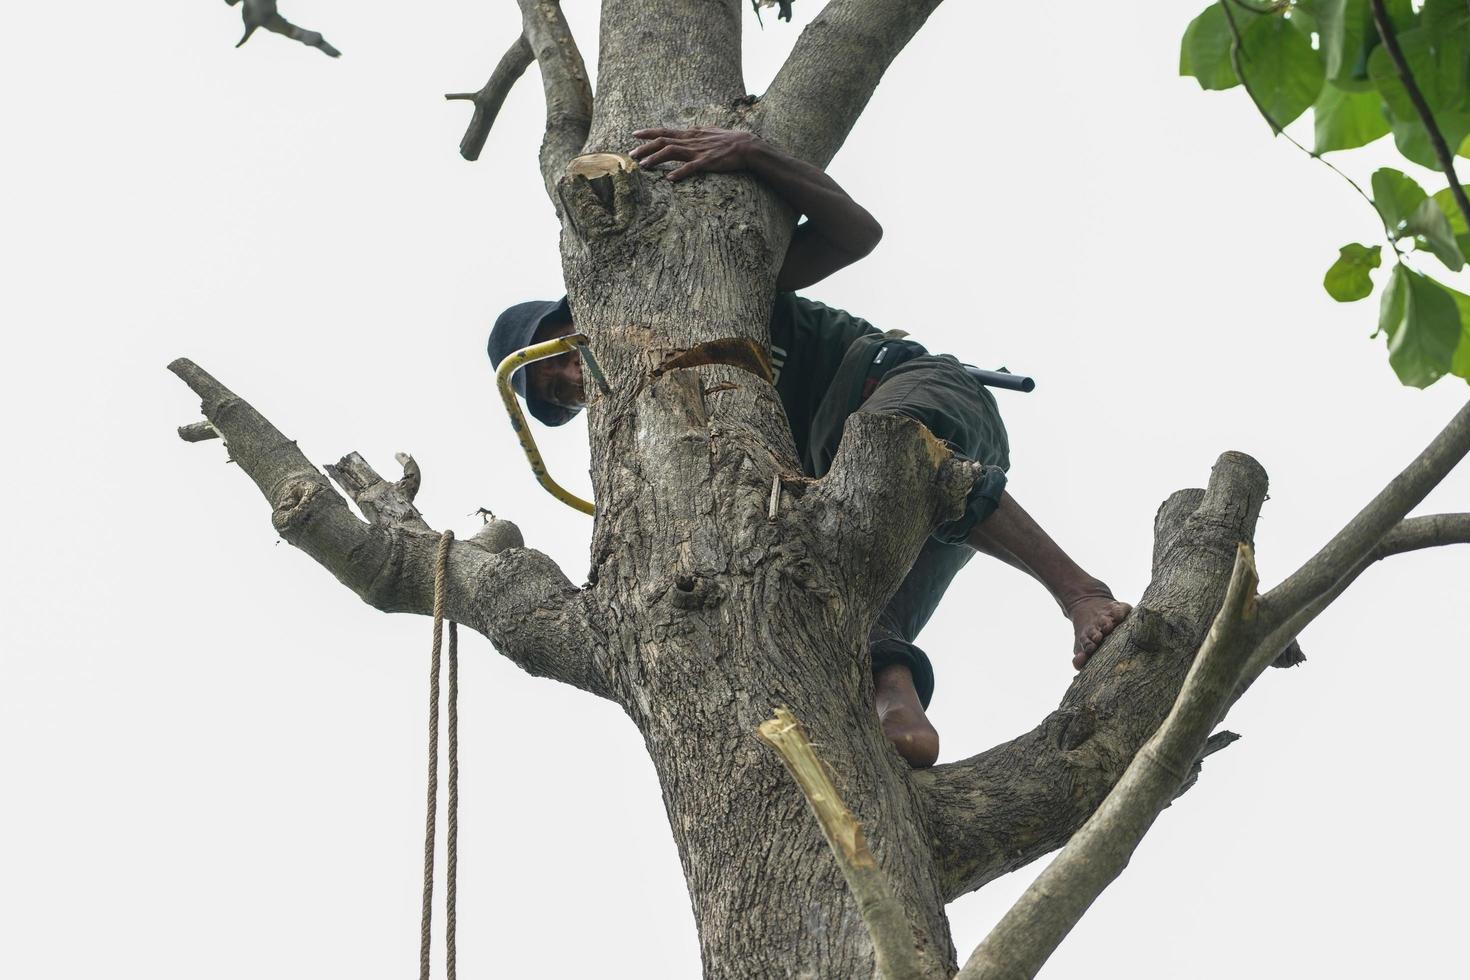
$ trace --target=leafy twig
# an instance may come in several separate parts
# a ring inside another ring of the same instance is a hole
[[[1456,174],[1453,155],[1409,67],[1401,46],[1381,0],[1369,0],[1374,21],[1389,56],[1412,104],[1427,132],[1442,170],[1448,179],[1451,192],[1466,222],[1470,224],[1470,202]]]
[[[1242,34],[1226,0],[1218,0],[1231,31],[1232,39],[1230,58],[1232,68],[1243,87],[1260,114],[1272,129],[1274,134],[1283,137],[1293,146],[1309,157],[1321,163],[1346,182],[1367,202],[1377,215],[1395,255],[1396,261],[1401,260],[1402,253],[1398,247],[1395,237],[1373,199],[1359,184],[1334,164],[1316,152],[1308,149],[1288,133],[1275,120],[1255,93],[1242,67],[1241,52],[1243,45]]]

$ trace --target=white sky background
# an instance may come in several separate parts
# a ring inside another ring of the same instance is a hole
[[[543,106],[534,67],[511,95],[479,164],[456,155],[469,108],[440,94],[479,87],[519,27],[513,3],[372,4],[293,0],[284,10],[343,50],[340,62],[262,31],[238,52],[239,14],[222,4],[11,4],[0,49],[4,133],[1,409],[9,458],[7,559],[0,568],[0,976],[403,977],[416,966],[429,621],[375,613],[273,533],[262,497],[215,444],[183,445],[173,427],[197,419],[197,400],[163,365],[187,354],[263,411],[320,463],[356,448],[387,473],[395,450],[412,450],[427,474],[419,503],[432,524],[470,534],[479,505],[510,517],[581,582],[591,524],[537,488],[498,405],[483,342],[495,314],[513,301],[560,295],[555,221],[534,167]],[[1113,5],[953,4],[946,4],[893,67],[830,172],[886,226],[878,252],[807,293],[981,364],[1004,364],[1039,378],[1034,395],[999,395],[1013,439],[1012,491],[1077,558],[1132,600],[1147,582],[1153,511],[1173,489],[1202,485],[1221,450],[1249,451],[1272,475],[1257,554],[1268,587],[1306,558],[1424,445],[1468,396],[1453,378],[1424,393],[1399,387],[1372,332],[1377,303],[1333,304],[1319,282],[1341,243],[1378,241],[1371,211],[1323,167],[1272,138],[1241,92],[1207,94],[1176,74],[1177,42],[1198,1],[1141,16]],[[1053,977],[1445,976],[1463,956],[1463,704],[1470,549],[1406,555],[1370,572],[1303,637],[1307,666],[1266,676],[1228,720],[1246,738],[1209,762],[1200,785],[1169,811],[1048,967]],[[470,633],[463,645],[460,960],[464,976],[697,976],[696,933],[654,775],[637,733],[614,706],[518,671]],[[940,678],[933,711],[949,761],[1026,731],[1056,704],[1070,678],[1068,628],[1039,587],[983,558],[964,572],[923,638]],[[963,958],[1041,866],[1035,865],[951,906]],[[761,92],[817,3],[798,0],[796,25],[747,20],[747,85]],[[586,492],[585,426],[540,435],[553,473]],[[1461,467],[1420,510],[1467,510],[1470,468]],[[597,52],[595,4],[567,0],[588,63]],[[1380,146],[1344,158],[1355,175],[1395,158]]]

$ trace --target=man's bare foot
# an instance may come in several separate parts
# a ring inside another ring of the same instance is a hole
[[[927,718],[914,686],[911,672],[905,664],[892,664],[875,673],[875,701],[879,720],[884,734],[906,761],[915,769],[929,768],[936,762],[939,750],[939,735]]]
[[[1106,586],[1099,582],[1096,586],[1068,601],[1064,609],[1074,628],[1074,649],[1073,666],[1080,671],[1106,637],[1125,619],[1132,609],[1131,605],[1116,600]]]

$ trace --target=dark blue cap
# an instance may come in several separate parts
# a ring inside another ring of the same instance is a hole
[[[555,301],[535,301],[520,303],[505,310],[496,320],[487,343],[487,351],[492,364],[497,368],[508,355],[532,344],[537,331],[544,322],[571,322],[571,315],[567,297]],[[578,415],[578,410],[552,404],[527,393],[526,370],[523,366],[512,374],[512,387],[526,402],[533,417],[547,426],[560,426]]]

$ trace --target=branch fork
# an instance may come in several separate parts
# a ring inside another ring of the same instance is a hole
[[[283,538],[312,557],[368,603],[383,611],[431,614],[439,540],[412,502],[423,476],[412,456],[398,454],[405,473],[399,481],[384,481],[360,455],[353,452],[327,468],[369,520],[359,520],[328,480],[289,439],[250,405],[192,362],[181,357],[168,367],[200,396],[207,423],[225,439],[232,458],[255,483],[272,507],[272,523]],[[600,641],[588,622],[582,594],[547,556],[522,546],[519,530],[506,521],[492,521],[472,541],[455,543],[449,554],[448,618],[487,635],[501,652],[528,672],[553,678],[605,697],[609,690]]]

